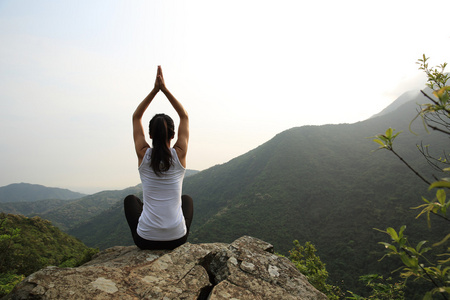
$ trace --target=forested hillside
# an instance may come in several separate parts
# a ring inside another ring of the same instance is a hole
[[[411,127],[418,137],[409,131],[409,124],[417,113],[415,102],[427,102],[423,97],[418,96],[393,112],[355,124],[348,124],[298,127],[282,132],[263,145],[225,164],[211,168],[186,180],[184,191],[195,199],[195,215],[191,240],[195,242],[223,241],[228,242],[244,234],[255,236],[274,244],[277,251],[284,253],[292,248],[292,240],[297,239],[301,242],[310,241],[318,248],[318,254],[325,263],[334,283],[354,290],[359,275],[389,270],[390,259],[378,262],[385,250],[376,243],[385,240],[384,235],[372,228],[386,229],[387,225],[397,228],[406,223],[411,241],[415,241],[423,232],[428,230],[424,219],[416,222],[414,217],[419,213],[409,208],[422,204],[421,196],[426,194],[427,186],[396,158],[386,151],[371,152],[379,147],[368,138],[384,131],[390,127],[403,132],[396,140],[396,151],[431,178],[431,170],[420,153],[414,149],[417,143],[432,144],[431,152],[439,153],[448,146],[448,141],[435,134],[426,134],[419,119]],[[431,232],[439,233],[447,225],[435,220]]]
[[[104,249],[118,245],[134,245],[131,235],[130,230],[126,221],[123,206],[123,201],[121,200],[116,203],[109,209],[101,213],[97,216],[86,222],[72,228],[68,230],[68,233],[81,239],[87,245]],[[135,193],[138,197],[142,197],[142,192]]]
[[[27,276],[40,269],[47,266],[73,267],[88,261],[97,250],[86,247],[84,244],[75,238],[64,233],[54,226],[48,221],[38,217],[28,218],[24,216],[0,213],[0,297],[10,291],[14,284],[24,276]]]
[[[105,191],[90,195],[51,210],[37,215],[45,219],[52,221],[53,224],[64,230],[67,230],[96,216],[102,212],[108,209],[116,203],[124,199],[127,195],[139,192],[141,189],[140,185],[134,187],[130,187],[126,189],[117,191]]]
[[[54,188],[46,187],[41,185],[24,183],[16,183],[1,187],[0,188],[0,203],[11,202],[28,202],[47,199],[58,199],[62,200],[77,199],[87,195],[67,190],[68,189]]]
[[[21,214],[27,216],[37,216],[50,221],[61,229],[66,230],[86,221],[105,211],[129,194],[138,193],[141,189],[140,184],[136,186],[127,188],[123,190],[104,191],[75,200],[62,200],[54,199],[29,202],[20,202],[0,203],[0,212],[16,214]]]
[[[0,212],[8,213],[13,214],[21,214],[26,216],[45,213],[57,208],[65,205],[70,203],[74,200],[47,199],[45,200],[40,200],[29,202],[10,202],[0,203]]]
[[[416,113],[416,103],[427,101],[416,93],[412,99],[394,111],[354,124],[347,124],[298,127],[282,132],[266,143],[255,149],[222,165],[216,166],[185,179],[183,192],[192,195],[195,203],[195,210],[190,242],[229,242],[243,235],[251,235],[273,243],[277,252],[285,253],[292,248],[292,240],[297,239],[302,243],[309,240],[317,247],[319,256],[327,265],[331,281],[354,291],[359,275],[388,270],[389,260],[378,262],[385,250],[376,243],[385,239],[384,235],[373,229],[406,224],[412,240],[428,228],[421,222],[415,222],[414,218],[418,212],[409,208],[421,204],[420,196],[426,193],[427,186],[418,179],[398,160],[388,153],[381,151],[373,152],[378,146],[369,138],[391,127],[403,132],[397,139],[396,150],[416,167],[431,176],[430,169],[420,153],[414,149],[416,143],[432,141],[434,148],[429,150],[438,152],[447,147],[447,142],[434,134],[425,133],[420,121],[416,121],[412,127],[417,136],[410,132],[408,128]],[[89,221],[68,231],[91,246],[104,248],[132,243],[124,216],[121,202]],[[440,226],[436,220],[433,231]]]

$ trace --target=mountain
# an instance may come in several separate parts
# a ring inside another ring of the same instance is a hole
[[[442,149],[448,149],[448,141],[436,133],[426,134],[419,119],[411,127],[417,136],[408,130],[411,120],[416,116],[417,102],[428,102],[422,95],[413,94],[412,98],[397,107],[389,107],[380,115],[358,123],[316,126],[304,126],[286,130],[259,147],[222,165],[215,166],[185,179],[183,192],[193,197],[195,209],[190,241],[195,243],[202,242],[230,242],[243,235],[251,235],[272,243],[276,251],[285,254],[292,248],[292,241],[296,239],[303,243],[309,240],[315,245],[321,258],[327,265],[331,280],[345,289],[356,290],[357,280],[360,275],[377,272],[386,274],[397,262],[386,259],[378,263],[384,252],[384,248],[378,245],[378,241],[388,241],[387,237],[373,228],[386,229],[389,225],[397,229],[404,224],[408,226],[406,233],[414,243],[425,234],[439,233],[448,228],[438,220],[432,220],[432,230],[428,229],[424,219],[414,220],[418,212],[409,208],[422,204],[421,195],[427,196],[427,185],[420,181],[412,172],[390,153],[384,150],[373,152],[378,146],[369,137],[385,132],[389,126],[403,132],[397,137],[394,147],[396,151],[431,180],[430,167],[414,146],[422,141],[433,146],[430,152],[441,153]],[[122,203],[118,203],[86,223],[71,228],[69,232],[92,246],[108,247],[114,245],[129,245],[131,240],[123,212]]]
[[[59,199],[64,200],[77,199],[87,195],[75,192],[66,189],[46,187],[41,185],[36,184],[20,183],[16,183],[1,187],[0,188],[0,203],[11,202],[28,202],[47,199]]]
[[[69,203],[74,200],[46,199],[44,200],[38,200],[30,202],[10,202],[0,203],[0,212],[12,214],[20,214],[26,216],[30,216],[32,215],[45,213],[57,208],[65,205]]]
[[[62,191],[69,191],[65,189],[55,188],[50,188],[38,185],[21,183],[22,184],[14,184],[0,188],[4,190],[5,199],[27,199],[29,200],[16,202],[14,201],[4,202],[0,201],[0,212],[30,216],[40,215],[44,218],[54,221],[56,225],[63,229],[67,229],[77,223],[84,221],[99,212],[108,209],[110,205],[130,194],[137,193],[142,190],[141,184],[121,190],[104,191],[91,195],[86,195],[78,193],[74,193],[74,200],[63,200],[67,197],[58,198],[55,194],[55,198],[37,197],[24,197],[25,190],[29,189],[31,194],[35,188],[49,191],[53,190]],[[185,178],[200,173],[196,170],[186,169]],[[86,215],[75,213],[79,209],[89,211]],[[37,200],[37,198],[42,198],[45,200]]]
[[[12,214],[20,214],[30,217],[37,216],[50,221],[56,226],[63,230],[66,230],[90,219],[102,212],[107,210],[116,203],[124,199],[127,195],[139,193],[142,189],[140,183],[139,185],[121,190],[104,191],[91,195],[86,196],[75,200],[63,200],[53,199],[41,200],[30,202],[16,202],[0,203],[0,212]]]
[[[100,213],[93,218],[85,222],[71,228],[67,232],[71,235],[80,239],[87,245],[104,249],[119,245],[123,246],[134,245],[128,225],[126,221],[123,205],[123,198],[108,209]],[[142,192],[134,194],[142,199]]]
[[[183,192],[193,197],[195,210],[189,242],[230,242],[243,235],[250,235],[272,243],[277,252],[285,254],[292,248],[292,241],[296,239],[303,243],[309,240],[315,245],[321,258],[326,264],[333,284],[339,285],[344,289],[357,290],[359,276],[370,273],[387,274],[398,262],[387,259],[377,262],[384,255],[384,248],[376,243],[380,241],[389,241],[386,235],[372,228],[386,229],[389,225],[397,229],[402,225],[407,224],[406,233],[414,245],[425,235],[431,237],[430,244],[436,241],[437,235],[449,227],[438,220],[432,220],[432,229],[428,229],[424,218],[414,220],[418,212],[409,208],[422,204],[420,196],[432,197],[426,192],[427,186],[393,155],[385,150],[374,151],[378,146],[369,138],[391,127],[402,132],[396,139],[394,147],[399,154],[431,180],[433,171],[416,148],[416,144],[432,145],[430,152],[439,155],[443,149],[448,149],[448,140],[434,132],[426,133],[419,119],[412,123],[412,129],[418,136],[409,131],[410,122],[416,115],[417,103],[429,102],[421,95],[414,93],[408,101],[394,103],[379,115],[358,123],[316,126],[304,126],[290,129],[280,133],[266,143],[224,164],[216,166],[186,178],[184,182]],[[141,191],[137,189],[133,191],[113,191],[115,202],[111,199],[106,210],[97,210],[90,220],[80,206],[76,222],[65,225],[69,233],[79,238],[89,246],[104,248],[117,245],[131,245],[132,241],[123,211],[122,196],[132,192],[140,197]],[[66,222],[73,208],[66,207],[64,217],[57,219],[59,212],[54,212],[53,222]],[[93,208],[96,198],[91,199]],[[87,217],[82,222],[80,216]],[[50,214],[41,215],[50,218]]]
[[[225,164],[208,169],[185,181],[184,192],[191,195],[195,204],[195,215],[193,220],[191,242],[228,241],[245,234],[257,237],[274,244],[276,250],[285,253],[292,247],[292,240],[297,239],[302,243],[309,240],[318,248],[318,254],[325,263],[334,283],[354,291],[358,276],[375,272],[384,273],[396,262],[388,259],[378,262],[384,253],[384,248],[376,244],[380,241],[390,241],[384,235],[372,228],[386,229],[390,225],[398,230],[405,223],[408,228],[406,233],[415,244],[428,234],[438,242],[440,232],[448,229],[448,225],[438,220],[433,220],[433,230],[428,229],[424,218],[414,220],[419,211],[409,208],[422,204],[421,195],[427,196],[427,186],[393,155],[386,150],[373,152],[379,146],[367,138],[386,131],[390,127],[402,132],[394,143],[395,150],[432,181],[431,170],[426,161],[416,148],[416,144],[433,145],[430,151],[439,155],[443,149],[449,149],[448,140],[435,132],[426,135],[420,119],[413,123],[412,128],[419,136],[412,134],[408,128],[412,119],[416,116],[416,102],[428,103],[424,97],[415,95],[410,101],[371,119],[353,124],[306,126],[291,129],[281,133],[263,145]]]
[[[413,91],[408,91],[399,96],[396,100],[387,107],[380,112],[372,116],[371,118],[373,118],[387,114],[394,111],[404,104],[410,102],[420,103],[424,103],[424,98],[420,91],[412,90]],[[427,93],[427,94],[432,95],[432,91],[428,88],[423,90]]]
[[[55,225],[63,230],[67,230],[79,224],[87,221],[99,214],[111,208],[115,204],[122,201],[127,195],[137,193],[142,190],[140,185],[131,187],[121,190],[104,191],[91,195],[89,195],[77,200],[68,202],[66,205],[59,206],[54,209],[42,213],[34,214],[44,219],[49,220]]]
[[[200,172],[201,171],[196,170],[186,169],[185,177],[188,177],[196,174]]]

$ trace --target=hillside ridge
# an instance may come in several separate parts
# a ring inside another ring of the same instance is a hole
[[[86,196],[86,194],[71,191],[67,189],[51,187],[47,187],[42,185],[36,184],[25,183],[15,183],[0,187],[0,203],[13,202],[30,202],[40,200],[52,199],[67,200],[77,199]]]

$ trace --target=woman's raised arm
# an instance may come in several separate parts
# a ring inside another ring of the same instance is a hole
[[[180,119],[180,125],[179,123],[177,142],[173,145],[176,151],[179,159],[184,168],[186,165],[186,157],[188,148],[189,136],[189,118],[187,112],[182,105],[170,92],[165,85],[164,79],[161,68],[159,65],[157,79],[159,83],[159,87],[161,91],[165,94],[167,98],[177,113]]]
[[[144,130],[142,124],[142,117],[144,113],[160,89],[160,86],[158,77],[160,73],[160,67],[158,67],[157,78],[156,78],[154,87],[150,93],[146,96],[138,106],[133,114],[132,120],[133,128],[133,136],[135,147],[136,153],[138,157],[138,165],[139,167],[147,150],[151,146],[146,142]]]

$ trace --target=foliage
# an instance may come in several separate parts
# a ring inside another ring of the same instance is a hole
[[[116,203],[109,209],[97,215],[96,217],[68,230],[69,234],[79,238],[87,245],[93,247],[97,247],[101,249],[105,249],[111,247],[121,245],[134,245],[131,235],[129,227],[126,221],[123,206],[123,201],[121,200]],[[138,192],[137,197],[142,196]]]
[[[42,218],[50,221],[61,229],[66,231],[78,225],[88,221],[93,217],[109,209],[119,201],[123,201],[126,196],[140,190],[140,187],[132,187],[119,191],[104,191],[84,197],[75,201],[72,201],[51,211],[40,214],[38,215]]]
[[[370,274],[366,275],[360,276],[360,281],[364,282],[364,284],[371,289],[370,297],[363,297],[358,295],[350,291],[348,292],[352,295],[346,297],[346,299],[357,300],[373,299],[380,300],[405,300],[403,288],[405,284],[401,283],[392,283],[393,280],[391,276],[386,279],[382,276],[378,274]]]
[[[427,85],[430,89],[434,90],[436,89],[440,90],[446,86],[447,82],[450,78],[450,75],[447,73],[445,73],[445,68],[447,65],[447,63],[444,63],[435,67],[430,67],[428,63],[429,57],[428,59],[424,53],[422,58],[418,59],[417,64],[419,64],[419,70],[423,70],[427,76]]]
[[[428,63],[428,59],[424,54],[421,60],[420,58],[417,63],[420,65],[419,69],[424,71],[427,76],[427,85],[433,92],[434,98],[428,95],[422,91],[422,92],[432,103],[421,104],[421,109],[418,114],[421,118],[426,129],[430,128],[431,129],[445,134],[450,136],[450,124],[449,120],[450,114],[450,96],[449,94],[450,88],[447,84],[450,78],[450,74],[445,73],[446,62],[436,67],[429,67]],[[446,164],[450,164],[450,162],[440,159],[436,159],[439,161]]]
[[[89,261],[98,250],[89,248],[78,240],[62,232],[48,221],[38,217],[28,218],[23,216],[0,213],[0,289],[5,293],[11,290],[14,285],[19,282],[22,278],[44,267],[51,265],[63,267],[74,267]]]
[[[432,299],[433,295],[440,294],[445,300],[450,298],[450,247],[444,248],[450,238],[450,233],[441,231],[441,241],[433,244],[432,247],[426,247],[427,240],[420,241],[415,247],[410,245],[408,238],[403,234],[407,226],[402,226],[398,232],[390,226],[383,232],[390,236],[391,242],[379,242],[388,250],[386,255],[400,258],[402,265],[399,269],[405,281],[410,278],[430,282],[432,287],[426,292],[424,299]],[[428,87],[434,90],[434,98],[425,94],[431,103],[421,105],[418,115],[422,118],[424,126],[446,135],[450,135],[448,129],[450,125],[450,97],[449,93],[450,87],[446,85],[450,75],[444,73],[446,63],[434,68],[429,68],[427,56],[423,55],[423,59],[419,59],[420,69],[426,73],[428,78]],[[446,193],[450,187],[450,178],[444,178],[438,179],[431,183],[427,180],[406,162],[393,148],[393,142],[399,133],[393,135],[393,131],[390,127],[384,135],[377,135],[373,141],[380,145],[380,149],[385,149],[393,153],[399,158],[420,178],[429,185],[429,190],[437,189],[433,200],[427,200],[426,196],[421,199],[426,203],[413,208],[421,210],[416,219],[423,215],[427,216],[428,227],[431,227],[431,215],[450,223],[447,213],[450,203]],[[424,155],[427,160],[432,162],[433,167],[439,166],[437,162],[445,165],[449,163],[445,156],[437,158],[428,155]],[[431,251],[433,246],[436,250],[430,255],[425,254]],[[438,168],[444,171],[450,171],[448,167]],[[424,237],[429,240],[429,234]]]
[[[12,273],[0,273],[0,297],[2,297],[10,293],[15,286],[17,284],[22,281],[25,277],[25,276]]]
[[[14,254],[14,242],[19,236],[20,232],[20,228],[8,228],[5,223],[8,219],[2,219],[0,222],[0,297],[4,296],[10,292],[16,284],[22,280],[24,276],[14,274],[9,271],[14,267],[14,262],[11,258]]]
[[[314,246],[311,242],[306,242],[304,246],[301,246],[298,240],[293,240],[294,247],[289,253],[289,258],[300,272],[307,277],[308,281],[316,288],[326,294],[329,299],[340,299],[342,292],[338,287],[331,285],[326,282],[328,278],[328,273],[326,270],[325,264],[320,260],[319,256],[315,255],[316,250]]]

